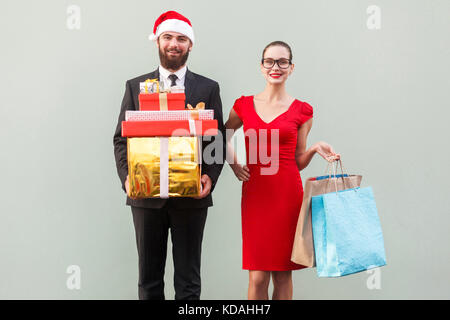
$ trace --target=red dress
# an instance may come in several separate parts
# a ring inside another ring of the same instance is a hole
[[[301,125],[313,116],[313,108],[307,103],[296,100],[290,105],[289,109],[267,124],[258,115],[254,107],[253,96],[243,96],[236,100],[233,108],[243,123],[245,138],[247,165],[250,171],[250,179],[243,182],[242,189],[241,209],[242,221],[243,269],[271,271],[282,271],[300,269],[305,267],[294,263],[290,260],[297,222],[302,202],[303,194],[302,182],[295,158],[298,130]]]

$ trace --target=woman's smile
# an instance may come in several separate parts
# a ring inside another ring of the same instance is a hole
[[[282,74],[280,73],[270,73],[270,75],[269,73],[270,77],[275,78],[273,79],[277,79],[280,78]]]

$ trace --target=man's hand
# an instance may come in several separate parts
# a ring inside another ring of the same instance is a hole
[[[129,190],[129,177],[128,174],[125,182],[125,187],[127,196],[128,196],[130,195]]]
[[[212,181],[208,175],[204,174],[201,177],[202,190],[199,196],[197,197],[193,197],[196,199],[201,199],[205,197],[210,193],[212,184]]]

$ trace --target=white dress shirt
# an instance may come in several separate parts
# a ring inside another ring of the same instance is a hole
[[[159,67],[160,79],[164,84],[164,88],[170,88],[171,86],[171,81],[168,77],[172,74],[175,74],[178,78],[176,81],[176,85],[185,87],[184,86],[185,81],[185,77],[187,69],[186,65],[174,73],[171,72],[160,65]]]

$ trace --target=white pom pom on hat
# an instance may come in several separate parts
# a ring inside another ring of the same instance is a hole
[[[177,32],[182,34],[186,36],[194,43],[194,34],[192,26],[190,20],[182,15],[175,11],[167,11],[159,16],[154,25],[153,32],[149,37],[149,40],[156,41],[161,34],[168,31]]]

